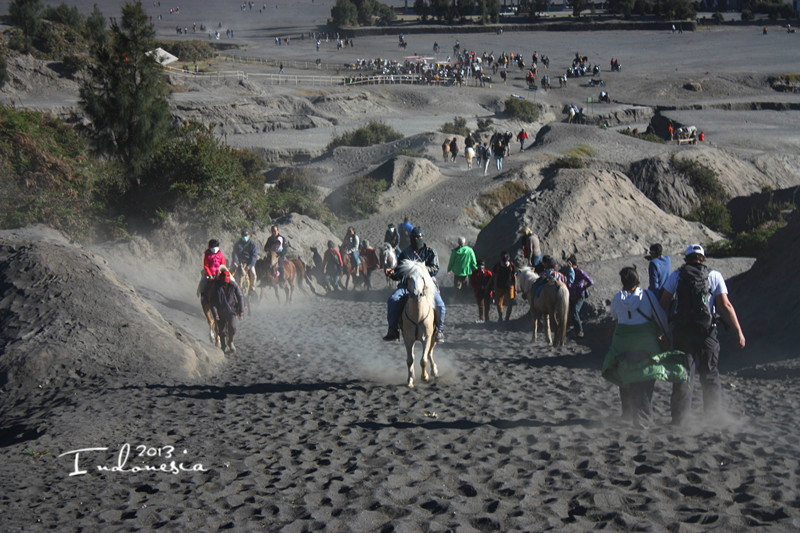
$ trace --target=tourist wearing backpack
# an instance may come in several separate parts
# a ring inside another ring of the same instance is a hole
[[[660,302],[663,309],[668,309],[673,298],[677,298],[676,312],[672,320],[674,327],[673,341],[675,349],[686,353],[689,365],[689,383],[674,383],[671,402],[672,425],[684,425],[691,409],[694,373],[698,371],[703,391],[704,412],[711,415],[719,412],[721,405],[721,385],[718,367],[720,346],[718,340],[716,311],[720,312],[724,320],[737,334],[739,348],[745,347],[745,339],[733,307],[728,297],[728,291],[723,276],[717,271],[706,268],[704,249],[698,243],[687,247],[684,265],[671,273],[664,284]]]

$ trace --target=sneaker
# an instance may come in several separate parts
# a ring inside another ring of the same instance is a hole
[[[583,331],[579,331],[576,336],[580,338],[584,337],[584,333]]]
[[[481,324],[485,323],[485,321],[480,319],[478,320],[476,320],[476,324]]]
[[[437,343],[441,343],[444,342],[444,335],[442,331],[440,330],[438,331],[437,331],[435,339]]]
[[[387,334],[387,335],[382,338],[382,340],[387,341],[391,341],[398,340],[400,336],[398,330],[390,330]]]

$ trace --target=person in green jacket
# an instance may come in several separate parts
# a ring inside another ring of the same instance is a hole
[[[464,291],[467,286],[467,279],[477,267],[477,261],[473,249],[465,244],[465,237],[458,237],[458,246],[452,250],[449,261],[447,271],[454,274],[455,299],[464,299]]]
[[[628,420],[637,428],[646,429],[652,421],[652,397],[656,380],[671,382],[688,382],[687,357],[681,352],[663,350],[658,340],[668,331],[666,315],[655,294],[651,290],[643,291],[639,286],[639,275],[635,267],[624,267],[620,273],[622,290],[615,295],[611,303],[611,316],[617,321],[611,345],[603,363],[602,374],[604,378],[619,386],[623,417]]]

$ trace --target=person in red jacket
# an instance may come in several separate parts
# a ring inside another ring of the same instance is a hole
[[[210,280],[215,279],[219,273],[220,267],[226,264],[224,255],[220,248],[220,242],[216,239],[211,239],[208,244],[208,249],[204,252],[203,266],[203,270],[200,282],[197,291],[198,296],[204,299],[207,286]]]
[[[484,260],[477,260],[477,268],[470,276],[470,285],[473,289],[477,301],[479,312],[479,316],[478,323],[483,323],[489,320],[489,314],[492,301],[492,272],[486,269]]]
[[[524,151],[524,146],[525,140],[529,138],[529,137],[527,133],[524,129],[521,129],[519,133],[517,135],[517,139],[520,143],[520,151]]]

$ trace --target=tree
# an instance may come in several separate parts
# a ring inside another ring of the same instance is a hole
[[[106,44],[108,40],[108,34],[106,30],[106,19],[96,4],[94,4],[92,13],[87,18],[85,22],[85,36],[92,42],[94,46],[102,46]]]
[[[588,0],[572,0],[573,14],[574,17],[579,17],[581,12],[582,11],[588,8],[589,4],[588,5]]]
[[[426,22],[428,15],[428,8],[426,4],[425,0],[415,0],[413,5],[414,11],[420,18],[421,22]]]
[[[476,4],[476,0],[457,0],[457,11],[462,20],[466,20],[468,17],[472,15],[475,9]]]
[[[490,21],[493,23],[499,23],[499,15],[501,7],[500,0],[487,0],[487,5]]]
[[[31,52],[33,41],[42,25],[42,5],[40,0],[13,0],[9,6],[9,15],[11,24],[21,29],[23,33],[24,43],[24,52]]]
[[[331,14],[334,25],[338,27],[347,26],[352,26],[357,25],[359,16],[357,8],[350,0],[337,0],[335,5],[331,10]]]
[[[91,132],[98,150],[115,158],[123,163],[131,181],[139,182],[140,173],[170,131],[170,112],[167,100],[168,94],[165,78],[160,66],[149,52],[155,48],[155,32],[140,2],[132,3],[125,3],[122,8],[121,25],[112,22],[110,43],[95,50],[95,62],[90,68],[90,74],[80,90],[80,104],[92,121]]]

